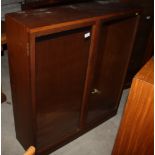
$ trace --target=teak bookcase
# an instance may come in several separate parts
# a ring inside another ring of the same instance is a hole
[[[133,79],[131,87],[129,94],[128,100],[126,104],[120,125],[117,135],[112,153],[112,155],[154,155],[154,58],[151,58],[142,68],[136,75]]]
[[[37,154],[47,154],[72,140],[103,122],[116,114],[131,54],[135,38],[141,10],[136,7],[123,4],[108,4],[104,5],[96,2],[91,3],[86,3],[62,6],[45,9],[41,9],[24,12],[11,13],[6,16],[7,35],[9,54],[9,59],[13,104],[16,133],[16,137],[26,150],[31,144],[36,147]]]

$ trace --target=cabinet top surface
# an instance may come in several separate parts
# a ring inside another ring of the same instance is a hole
[[[136,75],[135,78],[138,79],[139,79],[146,82],[151,84],[154,85],[154,58],[151,58],[142,68]]]
[[[11,17],[12,18],[18,22],[26,26],[27,28],[32,29],[39,27],[40,27],[62,23],[79,20],[86,19],[90,19],[94,17],[102,16],[103,20],[105,18],[114,17],[120,15],[125,15],[131,13],[138,12],[141,10],[140,9],[133,5],[124,4],[120,3],[113,3],[105,4],[97,2],[89,2],[85,3],[82,3],[70,5],[65,5],[57,7],[48,8],[42,9],[38,9],[26,11],[23,11],[12,13],[7,14],[7,17]]]

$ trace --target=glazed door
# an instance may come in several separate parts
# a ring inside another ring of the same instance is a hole
[[[53,145],[58,143],[62,141],[66,138],[78,131],[80,110],[82,101],[83,92],[86,73],[87,65],[90,43],[90,37],[89,37],[91,29],[90,27],[68,31],[40,37],[36,39],[36,75],[37,107],[37,148],[48,147],[48,145]]]
[[[119,100],[121,94],[122,88],[128,65],[129,60],[131,53],[132,47],[134,40],[135,29],[137,21],[137,17],[130,17],[130,18],[113,21],[107,23],[103,23],[101,27],[98,52],[94,77],[92,84],[92,89],[91,89],[89,97],[88,110],[87,122],[88,124],[93,122],[102,121],[110,114],[114,111],[116,111]]]

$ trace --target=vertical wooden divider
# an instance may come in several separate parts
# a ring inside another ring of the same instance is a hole
[[[30,44],[26,45],[30,47],[27,47],[29,51],[30,60],[29,64],[30,72],[30,78],[31,94],[32,109],[33,115],[32,113],[32,118],[34,123],[33,124],[33,130],[35,145],[36,143],[36,130],[37,126],[36,117],[37,117],[36,112],[36,63],[35,59],[36,61],[35,41],[35,35],[33,34],[29,34],[29,36]]]
[[[88,64],[86,76],[84,90],[83,96],[81,109],[80,122],[80,129],[81,129],[85,126],[87,114],[88,106],[88,98],[90,91],[93,78],[94,70],[95,66],[96,58],[98,47],[99,34],[100,32],[101,21],[100,20],[98,21],[93,25],[92,30],[91,41],[89,53]]]

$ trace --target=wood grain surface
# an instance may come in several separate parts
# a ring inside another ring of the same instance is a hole
[[[36,146],[36,154],[41,155],[49,154],[51,152],[100,124],[116,114],[117,109],[122,90],[126,72],[132,49],[134,43],[141,10],[133,5],[117,4],[104,5],[94,2],[88,3],[69,5],[44,9],[35,10],[13,13],[6,15],[7,34],[9,50],[9,59],[13,101],[16,132],[17,138],[26,150],[31,145]],[[91,85],[98,81],[101,84],[105,95],[101,95],[100,99],[94,100],[93,105],[90,104],[90,94],[97,85]],[[93,111],[91,118],[88,127],[86,122],[88,115]],[[99,58],[101,64],[96,64]],[[111,103],[106,99],[111,97]],[[101,112],[98,116],[98,108]],[[102,78],[104,81],[102,84]]]
[[[21,143],[24,147],[26,149],[33,144],[34,144],[34,133],[33,126],[34,122],[33,117],[33,110],[31,102],[31,98],[30,93],[31,95],[30,77],[29,58],[27,54],[27,49],[28,35],[26,32],[26,28],[22,25],[16,22],[13,21],[15,20],[9,19],[11,20],[6,20],[6,27],[7,31],[6,32],[7,35],[8,51],[9,66],[10,78],[12,95],[13,105],[14,117],[15,121],[16,135],[17,138]],[[10,27],[11,24],[11,29]]]
[[[37,96],[36,100],[37,104],[37,148],[44,147],[50,144],[56,143],[70,134],[78,132],[79,124],[80,110],[82,102],[83,91],[84,87],[86,72],[88,59],[90,43],[90,38],[84,38],[85,33],[91,33],[91,29],[89,28],[79,29],[63,33],[59,33],[54,35],[41,37],[37,38],[36,43],[36,47],[37,77],[36,84]]]
[[[154,61],[152,58],[138,73],[133,80],[132,85],[128,99],[122,119],[118,133],[115,143],[113,151],[113,155],[153,155],[154,153],[154,81],[153,83],[154,78],[153,73],[154,75]]]
[[[83,22],[88,20],[89,21],[94,21],[97,19],[104,19],[104,20],[120,16],[135,15],[136,10],[138,12],[136,13],[141,12],[141,8],[134,5],[132,5],[119,3],[101,4],[96,2],[92,2],[90,3],[84,3],[80,4],[66,5],[58,7],[53,7],[49,8],[32,10],[26,11],[21,11],[14,13],[7,14],[7,16],[14,18],[19,22],[23,24],[33,32],[39,31],[39,29],[47,29],[49,26],[51,30],[51,28],[56,26],[56,27],[60,24],[62,27],[62,24],[69,25],[69,22],[73,23],[79,21]]]
[[[88,109],[87,123],[89,124],[95,120],[96,121],[99,119],[103,118],[105,114],[112,110],[116,109],[118,104],[120,95],[122,90],[123,81],[126,74],[126,70],[129,61],[133,43],[135,36],[135,30],[137,18],[133,17],[133,18],[119,20],[115,22],[113,22],[101,23],[99,43],[98,47],[97,56],[95,67],[95,70],[91,87],[89,94]],[[94,90],[98,90],[99,92],[97,93],[93,92]]]

